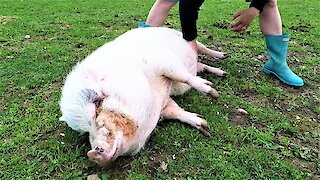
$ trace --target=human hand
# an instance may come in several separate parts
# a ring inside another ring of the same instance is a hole
[[[232,31],[241,32],[245,31],[249,26],[253,20],[258,14],[259,12],[256,8],[252,7],[245,10],[240,11],[234,14],[232,18],[232,20],[236,20],[236,22],[232,24],[231,23]]]

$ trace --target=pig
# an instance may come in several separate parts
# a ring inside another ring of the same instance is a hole
[[[76,65],[66,78],[62,91],[60,106],[62,114],[60,120],[65,122],[73,129],[80,132],[89,132],[89,140],[92,148],[87,154],[91,160],[102,166],[107,165],[118,157],[126,155],[136,155],[144,146],[160,119],[177,119],[198,129],[206,135],[210,135],[207,121],[201,118],[197,114],[185,111],[173,100],[171,96],[183,94],[192,87],[201,92],[214,98],[218,98],[218,93],[212,86],[212,82],[197,76],[197,72],[207,71],[223,77],[226,73],[221,69],[208,66],[198,61],[197,55],[182,37],[182,33],[172,29],[161,27],[151,27],[149,28],[139,28],[128,31],[114,40],[100,47],[81,62]],[[227,56],[223,53],[211,50],[197,42],[199,52],[214,58],[223,58]]]

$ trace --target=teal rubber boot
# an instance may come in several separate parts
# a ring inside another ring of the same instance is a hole
[[[138,28],[141,28],[152,27],[144,22],[138,22]]]
[[[263,72],[267,74],[272,74],[279,78],[281,81],[289,85],[299,87],[304,85],[304,83],[302,79],[290,70],[290,69],[287,64],[286,60],[288,45],[289,40],[290,36],[289,34],[283,34],[285,35],[269,36],[265,36],[266,43],[267,47],[267,51],[269,56],[269,59],[265,64],[263,68]]]

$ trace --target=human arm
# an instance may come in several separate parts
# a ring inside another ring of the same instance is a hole
[[[236,20],[237,21],[232,24],[231,23],[232,30],[238,32],[242,32],[246,30],[250,25],[253,20],[259,13],[260,12],[262,12],[264,7],[269,0],[252,0],[252,1],[249,8],[238,12],[233,15],[232,20]]]
[[[233,31],[240,32],[245,31],[249,26],[253,20],[258,14],[258,10],[254,7],[250,7],[250,8],[238,12],[233,15],[232,20],[236,20],[237,21],[232,24],[231,25]]]

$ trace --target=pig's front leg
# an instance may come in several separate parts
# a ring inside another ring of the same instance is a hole
[[[198,116],[197,114],[188,112],[179,107],[177,103],[173,100],[170,98],[168,101],[168,102],[162,112],[162,116],[166,119],[176,119],[189,124],[194,127],[198,129],[205,134],[205,135],[210,136],[208,125],[207,121],[199,117]]]
[[[223,76],[227,75],[227,73],[219,68],[212,67],[202,63],[200,63],[198,61],[197,66],[197,72],[207,72],[215,74],[218,76]]]
[[[163,75],[172,80],[175,81],[179,82],[186,83],[197,90],[201,92],[209,95],[213,98],[217,98],[219,95],[217,91],[212,87],[211,88],[212,83],[209,81],[200,77],[192,75],[184,66],[180,66],[180,64],[176,64],[174,65],[173,65],[169,68],[164,70]]]

